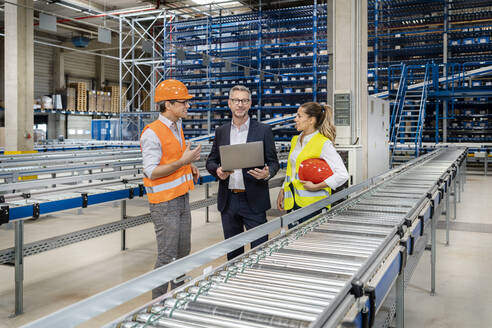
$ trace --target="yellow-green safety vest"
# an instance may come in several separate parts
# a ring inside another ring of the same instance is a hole
[[[331,194],[331,188],[327,187],[317,191],[309,191],[305,189],[300,181],[298,173],[300,165],[304,160],[312,158],[320,158],[321,153],[324,143],[329,139],[319,132],[314,135],[304,147],[296,159],[296,172],[295,177],[292,177],[292,170],[290,158],[295,147],[299,136],[294,136],[291,141],[291,147],[287,164],[286,181],[284,185],[284,210],[291,210],[294,206],[294,198],[295,196],[295,203],[300,207],[304,207],[330,196]],[[295,194],[294,196],[293,194],[288,184],[292,183]],[[330,208],[329,204],[326,208]]]

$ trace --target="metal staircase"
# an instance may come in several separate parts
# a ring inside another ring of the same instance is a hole
[[[396,97],[393,103],[390,130],[390,149],[391,153],[390,164],[390,168],[406,162],[414,157],[418,157],[421,149],[423,127],[425,119],[426,106],[430,76],[430,64],[422,65],[407,65],[403,64]],[[422,87],[417,89],[409,89],[409,86],[417,80],[422,79],[422,70],[425,69]]]

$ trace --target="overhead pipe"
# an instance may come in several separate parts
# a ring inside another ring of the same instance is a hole
[[[27,9],[31,9],[31,10],[50,15],[52,15],[60,17],[67,19],[70,21],[78,22],[73,18],[69,17],[55,14],[54,13],[43,10],[29,6],[20,4],[5,0],[3,0],[3,3],[18,6]],[[82,23],[97,28],[101,27],[99,25],[83,21]],[[112,29],[108,28],[110,30],[114,32],[119,33],[117,30]],[[108,16],[110,15],[109,13]]]
[[[140,9],[126,11],[113,13],[105,13],[87,16],[85,16],[73,18],[75,20],[83,20],[92,18],[96,18],[116,16],[127,14],[143,12],[153,10],[155,10],[155,8],[144,8]],[[61,19],[56,21],[58,22],[56,23],[62,23],[67,22],[72,20],[68,19]]]
[[[97,56],[108,58],[108,59],[119,60],[119,58],[114,56],[107,55],[99,53],[95,53],[91,51],[86,50],[76,49],[69,47],[64,46],[55,44],[52,43],[34,39],[33,41],[34,43],[53,47],[68,50],[87,54]],[[0,37],[5,37],[5,33],[0,33]]]

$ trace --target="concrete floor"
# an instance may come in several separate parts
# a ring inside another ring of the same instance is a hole
[[[447,327],[492,327],[492,286],[489,282],[492,268],[492,176],[487,177],[474,175],[468,176],[461,202],[457,208],[457,225],[450,233],[450,245],[445,247],[445,231],[441,229],[437,232],[438,247],[437,252],[436,277],[436,296],[429,296],[430,288],[430,252],[424,253],[406,290],[405,305],[405,321],[406,327]]]
[[[458,222],[451,234],[451,245],[447,247],[443,243],[445,236],[443,229],[438,231],[437,294],[429,297],[430,283],[430,257],[428,251],[423,256],[406,291],[406,305],[405,322],[408,327],[489,327],[492,307],[492,288],[487,279],[492,269],[492,218],[492,177],[469,176],[462,201],[458,208]],[[153,268],[156,253],[155,238],[152,223],[127,230],[127,251],[120,251],[120,233],[115,233],[25,258],[24,297],[24,314],[13,318],[9,317],[14,311],[14,271],[12,267],[0,266],[0,327],[17,327],[149,271]],[[25,243],[114,221],[119,218],[120,208],[111,203],[84,209],[81,216],[76,209],[42,217],[36,221],[27,221],[25,225]],[[193,211],[192,253],[223,239],[219,214],[214,207],[210,212],[210,223],[205,223],[205,209]],[[150,301],[151,297],[149,292],[86,323],[81,327],[95,327],[100,326]],[[146,200],[139,198],[128,201],[128,215],[136,215],[149,212]],[[13,246],[13,231],[0,226],[0,250]],[[204,195],[203,187],[199,187],[192,194],[192,201],[202,199]],[[215,267],[225,262],[225,256],[210,264]],[[200,275],[204,268],[198,268],[189,275],[194,277]],[[278,188],[271,191],[272,201],[276,199]]]

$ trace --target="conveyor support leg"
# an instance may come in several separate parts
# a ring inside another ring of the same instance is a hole
[[[453,181],[453,219],[456,220],[457,218],[457,195],[458,191],[457,184],[457,177],[455,177],[455,178]]]
[[[489,154],[485,153],[484,164],[484,175],[487,176],[488,174],[488,155]]]
[[[208,199],[209,197],[209,183],[205,184],[205,198]],[[205,210],[206,222],[207,223],[209,223],[209,206],[207,206]]]
[[[466,182],[467,165],[467,161],[466,157],[463,164],[462,181],[462,185],[461,183],[462,189],[463,192],[464,190],[464,186]]]
[[[433,296],[435,295],[435,279],[436,257],[436,229],[437,221],[439,220],[441,211],[441,205],[439,205],[437,210],[434,212],[435,214],[431,221],[431,291],[430,295]]]
[[[449,246],[449,221],[450,217],[449,212],[450,208],[449,204],[451,188],[448,186],[446,190],[445,201],[445,207],[446,225],[446,246]]]
[[[468,161],[468,157],[465,157],[465,161],[463,163],[463,183],[461,185],[461,190],[464,191],[465,191],[466,175],[466,165]]]
[[[121,249],[122,251],[126,250],[126,229],[122,229],[121,232]],[[126,211],[126,200],[121,200],[121,220],[125,220],[127,218]]]
[[[458,165],[455,178],[455,192],[456,202],[460,202],[460,197],[459,193],[460,189],[459,185],[460,183],[460,168]]]
[[[15,253],[14,257],[15,273],[15,316],[19,315],[23,313],[23,280],[24,276],[23,265],[23,241],[24,229],[23,220],[17,220],[15,223]]]
[[[402,273],[398,275],[396,282],[396,328],[403,328],[404,326],[404,270],[402,270]]]

